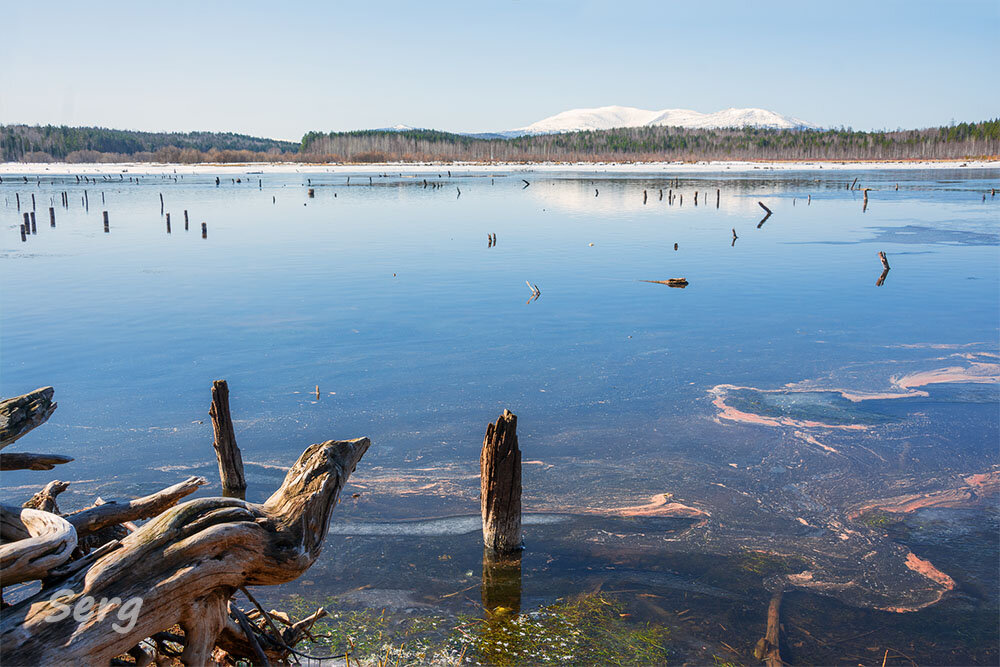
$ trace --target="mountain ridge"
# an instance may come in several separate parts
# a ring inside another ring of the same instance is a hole
[[[730,108],[710,113],[704,113],[688,109],[672,108],[657,110],[649,110],[631,107],[613,105],[601,107],[573,109],[558,113],[524,127],[500,133],[509,136],[518,136],[591,130],[604,130],[628,127],[661,126],[671,126],[695,129],[737,128],[750,127],[777,129],[792,129],[813,128],[817,126],[797,118],[760,108]]]

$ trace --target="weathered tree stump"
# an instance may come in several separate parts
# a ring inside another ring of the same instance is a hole
[[[766,667],[780,667],[784,664],[780,656],[779,646],[780,638],[780,605],[783,593],[779,591],[773,595],[769,603],[765,636],[758,641],[754,650],[755,657],[765,663]]]
[[[522,548],[521,531],[521,457],[516,432],[517,416],[505,409],[496,422],[488,425],[481,452],[481,506],[484,546],[500,554],[515,552]]]
[[[245,499],[246,484],[241,453],[236,441],[230,412],[228,384],[225,380],[213,381],[211,406],[209,411],[212,421],[214,436],[213,446],[217,457],[224,496]]]

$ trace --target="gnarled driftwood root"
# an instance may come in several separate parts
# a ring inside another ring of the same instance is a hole
[[[228,615],[228,602],[237,589],[246,585],[271,585],[293,580],[309,568],[318,556],[328,528],[331,512],[347,479],[370,444],[367,438],[347,441],[329,441],[308,447],[289,471],[281,487],[261,505],[234,498],[203,498],[185,502],[160,514],[121,541],[121,546],[98,558],[89,568],[73,574],[53,589],[42,591],[5,610],[0,621],[0,637],[7,659],[20,664],[107,664],[112,658],[136,647],[140,642],[177,624],[184,630],[184,650],[180,658],[185,665],[203,665],[209,662],[222,630],[236,625]],[[82,623],[62,610],[77,605],[86,595],[99,601],[103,614],[92,614]],[[142,604],[132,623],[119,612],[137,598]]]

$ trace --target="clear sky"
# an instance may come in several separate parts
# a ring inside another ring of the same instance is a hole
[[[456,131],[513,129],[567,109],[615,104],[651,109],[688,108],[707,113],[730,107],[762,107],[824,126],[851,126],[857,129],[921,127],[1000,116],[1000,0],[787,2],[522,0],[296,2],[276,1],[75,2],[4,2],[0,35],[0,123],[89,125],[144,130],[219,130],[296,140],[305,132],[382,127],[398,123]]]

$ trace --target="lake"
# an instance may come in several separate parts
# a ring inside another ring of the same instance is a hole
[[[999,169],[701,170],[594,171],[426,167],[388,172],[234,173],[149,174],[137,165],[83,182],[70,175],[2,176],[1,392],[7,397],[52,384],[59,407],[49,421],[14,447],[75,457],[52,472],[5,472],[1,484],[6,502],[22,502],[52,478],[72,482],[59,501],[66,511],[102,498],[143,495],[196,473],[210,479],[199,495],[220,493],[208,409],[212,380],[226,379],[252,501],[268,497],[302,449],[313,442],[368,436],[374,443],[349,481],[321,559],[298,582],[258,592],[274,607],[326,605],[339,613],[318,653],[344,647],[349,635],[360,648],[377,649],[376,632],[424,659],[435,653],[498,663],[650,661],[751,664],[772,593],[784,589],[782,657],[794,663],[996,664],[998,657],[1000,522],[996,499],[1000,461],[1000,226]],[[485,429],[506,407],[516,414],[524,467],[525,551],[500,590],[484,591],[477,460]],[[22,242],[18,229],[35,196],[37,232]],[[652,282],[685,277],[683,289]]]

